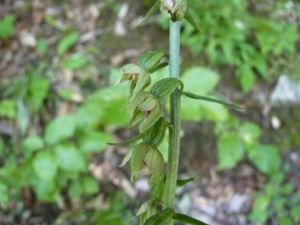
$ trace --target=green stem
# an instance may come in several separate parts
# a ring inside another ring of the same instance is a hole
[[[170,98],[170,120],[171,126],[169,134],[169,142],[168,163],[166,183],[164,193],[164,208],[171,208],[173,207],[176,188],[178,168],[179,161],[180,139],[180,98],[179,93],[177,88],[172,94]],[[174,21],[170,20],[170,56],[169,63],[170,73],[170,77],[179,78],[180,51],[180,21]]]

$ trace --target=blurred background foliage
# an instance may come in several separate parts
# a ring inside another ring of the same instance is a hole
[[[112,86],[121,65],[129,62],[136,63],[138,56],[148,51],[157,49],[168,50],[168,22],[156,15],[139,28],[135,25],[155,2],[148,0],[139,1],[97,0],[81,1],[22,1],[0,3],[0,91],[0,224],[133,224],[133,214],[141,203],[136,197],[143,199],[147,194],[128,183],[128,171],[117,167],[126,153],[126,149],[108,147],[105,143],[132,137],[138,131],[125,129],[129,118],[120,109],[124,108],[127,98],[127,88]],[[198,33],[185,21],[182,25],[182,77],[187,91],[237,103],[245,107],[243,111],[231,111],[220,105],[194,101],[184,97],[182,103],[183,134],[182,153],[190,156],[184,159],[192,161],[182,164],[181,173],[191,176],[199,173],[203,176],[194,188],[205,187],[209,189],[215,180],[211,174],[212,170],[220,176],[218,185],[222,186],[222,178],[230,171],[237,176],[240,169],[247,168],[252,171],[247,180],[245,190],[251,189],[246,210],[236,214],[243,214],[244,223],[240,222],[228,212],[223,219],[211,214],[212,224],[274,224],[285,225],[300,223],[300,176],[299,105],[273,105],[270,100],[271,93],[280,75],[286,75],[299,85],[300,57],[300,3],[296,1],[279,0],[259,1],[230,0],[226,1],[208,0],[195,1],[188,0],[189,8],[203,32]],[[168,67],[151,74],[153,82],[168,76]],[[160,150],[166,159],[167,144],[166,139]]]

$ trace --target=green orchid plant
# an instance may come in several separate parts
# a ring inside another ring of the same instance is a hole
[[[141,170],[147,175],[151,176],[148,183],[151,187],[151,199],[142,204],[137,214],[140,218],[140,225],[170,225],[176,220],[189,224],[203,225],[205,223],[188,216],[176,212],[173,208],[176,187],[192,181],[192,178],[185,181],[177,179],[179,156],[180,138],[179,134],[180,130],[180,99],[182,95],[186,96],[193,99],[213,102],[236,108],[241,108],[233,104],[202,96],[197,95],[192,93],[184,92],[184,84],[179,78],[180,32],[180,20],[185,19],[194,26],[196,30],[201,31],[190,13],[185,0],[159,0],[155,4],[144,18],[142,22],[155,12],[159,7],[162,17],[170,20],[170,52],[167,54],[161,51],[151,51],[140,57],[137,64],[128,64],[122,67],[117,78],[116,85],[126,82],[131,82],[128,101],[127,105],[125,109],[130,117],[128,126],[131,127],[138,124],[140,135],[133,139],[119,143],[108,143],[112,145],[126,145],[141,140],[141,142],[133,146],[123,160],[120,166],[124,166],[130,159],[131,179],[132,183],[136,180]],[[161,80],[154,84],[149,93],[145,90],[151,83],[151,73],[167,65],[169,65],[170,77]],[[169,131],[169,146],[167,168],[164,173],[164,160],[163,156],[158,149],[164,138],[167,128]],[[170,114],[168,119],[163,115],[163,104],[167,98],[170,98]],[[161,62],[163,58],[167,59],[168,63]]]

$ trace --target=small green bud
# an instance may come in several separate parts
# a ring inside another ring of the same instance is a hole
[[[153,71],[161,60],[166,54],[162,51],[156,50],[158,51],[151,51],[147,53],[139,58],[138,65],[142,67],[151,72]]]
[[[145,174],[150,175],[151,175],[151,177],[148,183],[150,186],[156,183],[156,182],[159,178],[161,173],[164,166],[164,160],[162,155],[159,151],[158,149],[151,147],[149,151],[146,154],[144,162],[145,162]]]
[[[143,135],[143,140],[144,142],[156,147],[158,147],[162,142],[165,136],[165,133],[167,128],[169,124],[167,120],[163,117],[160,117],[160,118],[152,127],[145,131],[145,132]]]
[[[115,84],[116,85],[127,82],[128,81],[132,81],[130,89],[130,94],[131,98],[132,98],[139,92],[143,90],[148,86],[150,85],[151,81],[150,72],[145,69],[135,64],[127,64],[121,68],[116,81]]]
[[[140,225],[144,225],[147,220],[152,216],[158,212],[160,212],[162,209],[162,203],[161,201],[157,201],[149,200],[145,202],[144,202],[139,209],[136,215],[136,216],[140,216]]]
[[[167,208],[162,211],[150,217],[145,224],[146,225],[159,225],[168,224],[173,221],[173,216],[175,213],[174,209],[170,208]]]
[[[147,175],[151,175],[151,177],[149,181],[149,185],[153,185],[158,179],[162,171],[164,164],[164,160],[162,155],[157,149],[150,145],[142,142],[132,148],[131,157],[131,181],[133,182],[136,180],[141,169],[144,169],[144,173]],[[127,162],[128,161],[128,157],[126,157]]]
[[[161,2],[160,10],[163,18],[171,19],[174,21],[179,21],[183,19],[187,10],[187,4],[186,0],[160,0]]]
[[[183,87],[184,86],[182,81],[176,78],[167,78],[163,79],[154,84],[152,88],[151,89],[150,93],[154,95],[157,99],[162,100],[170,96],[175,89],[180,86],[180,92],[182,91]]]
[[[151,189],[151,199],[154,200],[162,200],[165,187],[166,179],[166,173],[162,172],[160,176],[157,181],[153,186]]]

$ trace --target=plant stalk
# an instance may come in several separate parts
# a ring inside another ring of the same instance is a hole
[[[169,141],[168,164],[166,182],[164,193],[164,208],[172,208],[174,203],[175,193],[176,189],[177,177],[179,160],[180,140],[180,98],[178,89],[176,89],[170,97],[170,119],[171,127],[169,131]],[[179,79],[180,52],[180,21],[174,21],[170,20],[170,34],[169,38],[170,44],[169,54],[170,52],[169,65],[169,72],[171,77]]]

